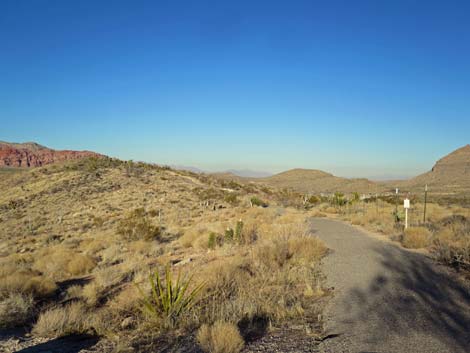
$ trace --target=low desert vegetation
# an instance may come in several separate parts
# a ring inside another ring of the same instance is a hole
[[[198,330],[197,337],[198,342],[205,352],[214,353],[238,353],[244,348],[244,341],[240,334],[238,327],[234,324],[221,321],[217,321],[212,325],[203,324]]]
[[[426,227],[420,226],[422,227],[411,227],[405,230],[402,236],[401,241],[404,247],[414,249],[418,249],[427,247],[431,238],[431,233]]]
[[[75,161],[8,175],[0,180],[1,193],[0,198],[0,324],[1,328],[20,326],[30,330],[33,336],[52,338],[84,333],[101,336],[116,346],[130,348],[153,347],[163,340],[168,345],[180,341],[178,337],[190,335],[206,352],[240,352],[247,338],[263,322],[261,335],[267,330],[291,325],[313,334],[320,333],[321,298],[328,294],[324,289],[319,263],[327,250],[324,244],[311,234],[308,222],[309,212],[284,206],[274,191],[266,187],[223,182],[209,176],[176,171],[169,168],[105,158]]]
[[[338,206],[338,194],[335,194],[325,202],[318,204],[310,211],[315,216],[321,214],[345,220],[351,223],[388,236],[392,239],[400,242],[404,247],[414,249],[426,249],[432,253],[438,261],[469,273],[470,269],[470,209],[460,206],[455,203],[442,204],[441,199],[436,200],[440,202],[429,202],[426,206],[426,221],[424,221],[424,205],[416,195],[410,195],[413,207],[409,212],[409,228],[404,230],[405,217],[403,209],[403,200],[391,195],[367,198],[361,201],[358,195],[341,195],[342,199],[347,200],[343,205]]]

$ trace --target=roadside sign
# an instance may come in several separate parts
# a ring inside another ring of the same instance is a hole
[[[404,202],[404,207],[405,209],[409,209],[410,207],[410,201],[409,199],[405,199]]]

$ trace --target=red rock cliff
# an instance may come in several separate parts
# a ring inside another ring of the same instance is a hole
[[[103,155],[88,151],[78,151],[64,150],[60,151],[51,149],[34,143],[8,143],[0,141],[0,167],[22,167],[27,168],[32,167],[36,167],[57,162],[76,159],[93,156],[100,157]]]

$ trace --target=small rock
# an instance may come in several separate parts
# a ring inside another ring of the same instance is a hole
[[[182,260],[176,263],[175,262],[175,266],[180,266],[190,263],[192,260],[192,258],[188,258],[183,260]]]
[[[123,329],[127,329],[131,328],[134,324],[134,319],[131,317],[126,317],[121,323],[121,328]]]

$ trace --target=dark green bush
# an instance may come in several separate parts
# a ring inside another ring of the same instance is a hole
[[[250,201],[251,201],[251,205],[253,206],[264,207],[262,208],[268,207],[268,203],[262,200],[257,197],[252,197]]]

